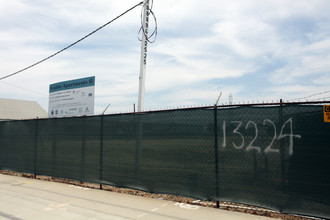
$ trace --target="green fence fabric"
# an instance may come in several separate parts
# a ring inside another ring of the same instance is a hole
[[[219,149],[219,199],[271,208],[283,212],[325,217],[329,218],[330,211],[329,207],[330,203],[330,139],[330,125],[323,122],[322,106],[286,106],[282,107],[252,107],[221,110],[217,112],[220,130],[218,134],[220,138]]]
[[[275,105],[269,107],[265,106],[202,108],[141,113],[68,118],[9,121],[0,122],[0,165],[1,169],[56,177],[136,189],[157,193],[165,193],[188,196],[199,199],[229,201],[269,208],[286,213],[300,214],[326,218],[330,218],[330,123],[323,122],[323,105]]]
[[[1,147],[0,152],[1,156],[1,160],[0,164],[2,169],[7,169],[12,170],[29,173],[35,173],[34,159],[35,161],[35,129],[36,121],[14,121],[12,122],[0,122],[0,143]]]

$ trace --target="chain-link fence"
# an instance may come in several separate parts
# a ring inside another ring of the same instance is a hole
[[[174,194],[215,201],[228,201],[264,207],[288,213],[330,218],[330,123],[324,123],[323,105],[297,105],[281,103],[270,105],[211,107],[141,113],[70,118],[44,119],[0,122],[0,165],[1,169],[56,177],[143,190],[149,192]]]

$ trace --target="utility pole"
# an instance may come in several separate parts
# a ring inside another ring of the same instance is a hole
[[[145,83],[146,66],[147,58],[147,50],[148,38],[149,18],[149,0],[144,0],[143,6],[144,8],[143,16],[142,31],[141,52],[140,68],[139,85],[138,107],[138,112],[140,112],[144,111],[144,103]]]
[[[137,111],[139,112],[143,112],[144,110],[144,104],[145,82],[145,75],[146,71],[147,53],[148,36],[149,20],[149,0],[144,0],[143,5],[143,18],[142,29],[141,52],[140,69],[139,84],[139,90],[138,103],[138,107]],[[139,116],[137,119],[137,130],[136,147],[135,162],[135,166],[136,180],[138,185],[140,185],[141,178],[140,177],[140,166],[141,148],[141,144],[143,137],[143,122]]]

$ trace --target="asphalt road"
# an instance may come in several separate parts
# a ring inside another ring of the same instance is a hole
[[[112,192],[101,190],[80,187],[72,185],[13,176],[0,174],[0,219],[48,219],[101,219],[122,220],[126,219],[151,220],[175,219],[179,220],[216,219],[236,219],[241,220],[270,219],[270,218],[218,209],[203,207],[180,203]]]

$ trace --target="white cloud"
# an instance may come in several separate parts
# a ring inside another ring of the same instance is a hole
[[[232,91],[235,100],[271,99],[302,96],[329,89],[330,49],[330,3],[326,0],[277,1],[249,0],[231,1],[169,0],[167,1],[154,1],[154,12],[157,17],[159,34],[156,42],[148,47],[146,83],[146,106],[162,106],[206,104],[214,102],[220,90],[227,94]],[[4,81],[22,87],[26,87],[38,92],[48,94],[48,85],[55,82],[96,75],[96,110],[101,111],[109,102],[113,110],[132,109],[132,104],[137,101],[140,54],[140,42],[136,39],[140,24],[141,7],[139,7],[84,41],[46,62]],[[29,1],[18,0],[8,1],[0,0],[0,56],[1,62],[0,77],[25,67],[48,56],[85,35],[139,2],[131,0],[127,1],[90,0],[70,1],[33,0]],[[2,96],[20,99],[37,99],[47,109],[47,99],[20,89],[0,84],[0,92]]]
[[[326,87],[330,85],[330,70],[327,75],[328,76],[324,76],[320,78],[316,78],[315,81],[314,79],[312,83],[318,85],[320,85]]]
[[[254,18],[249,19],[239,20],[232,20],[222,21],[214,25],[213,30],[217,35],[218,44],[219,42],[224,46],[234,51],[238,56],[242,56],[248,58],[255,58],[265,53],[273,50],[276,42],[276,34],[273,27],[270,25]]]

